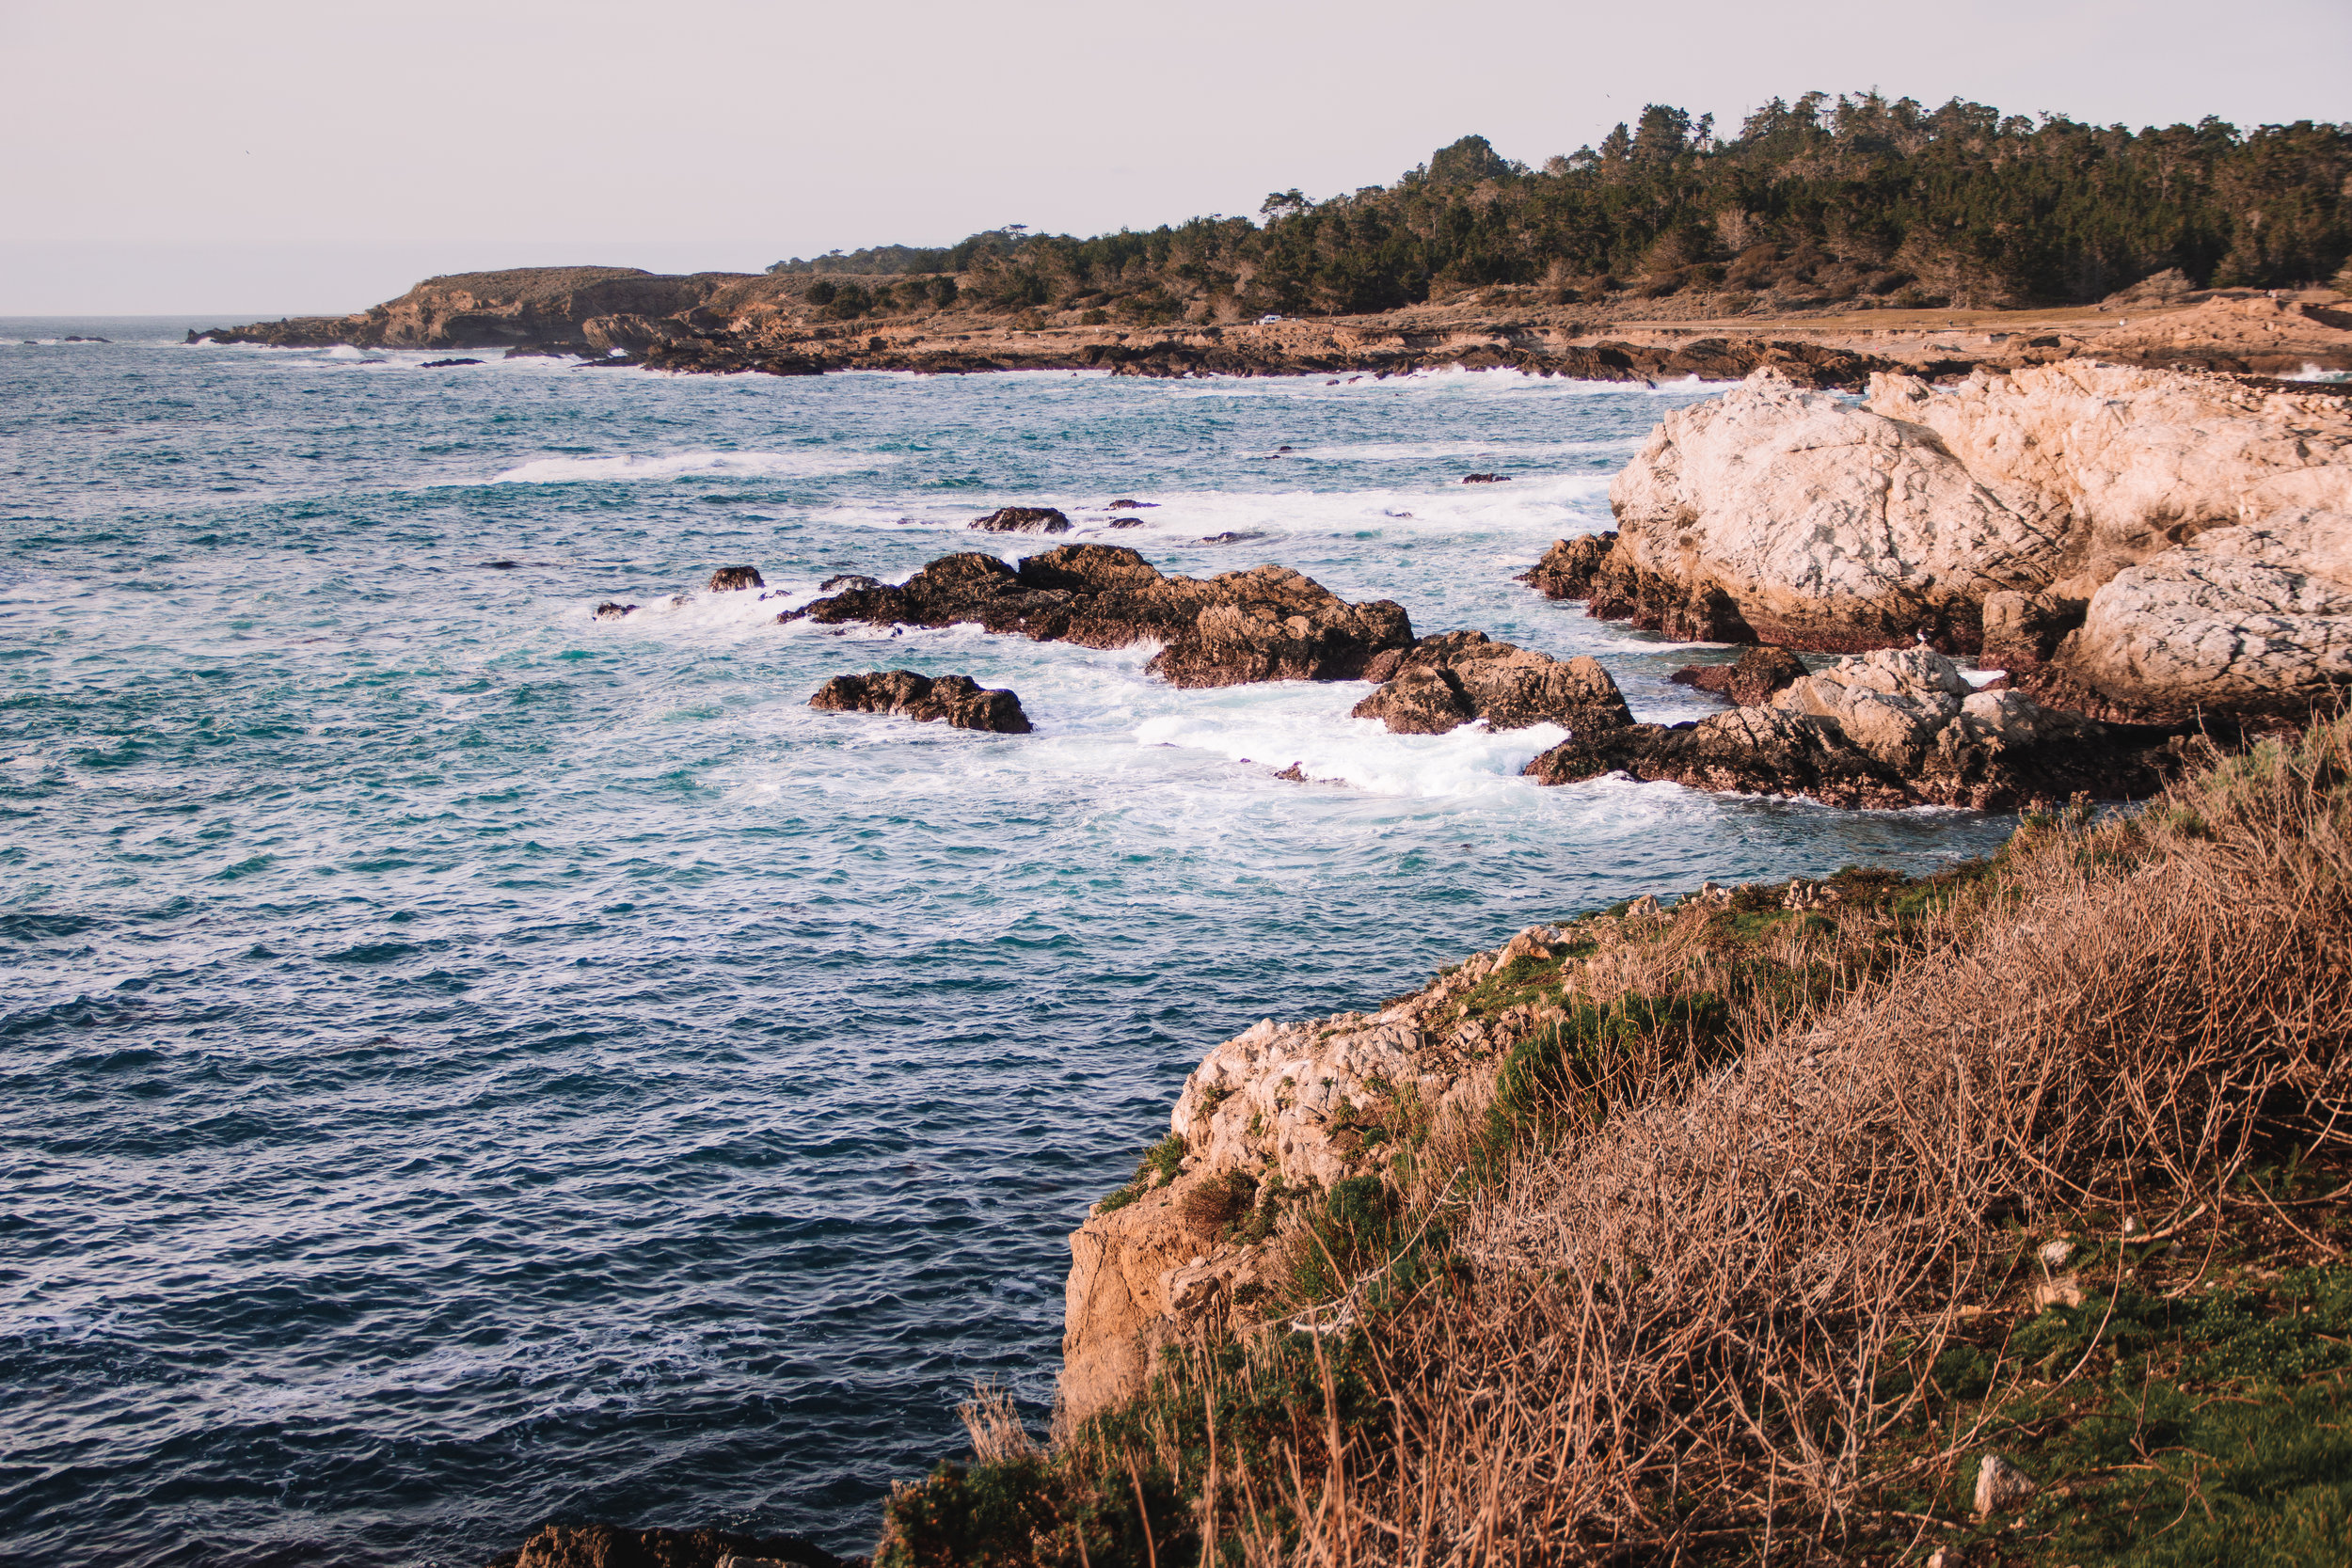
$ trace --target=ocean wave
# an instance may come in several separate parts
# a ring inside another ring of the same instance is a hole
[[[792,452],[695,450],[663,454],[548,457],[530,461],[492,476],[495,483],[549,483],[655,482],[694,477],[806,478],[870,470],[896,462],[896,458],[839,452]]]

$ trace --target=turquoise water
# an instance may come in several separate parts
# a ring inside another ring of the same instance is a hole
[[[0,1560],[134,1563],[478,1563],[547,1517],[798,1530],[862,1551],[886,1488],[958,1445],[953,1405],[976,1376],[1002,1378],[1041,1418],[1057,1370],[1067,1233],[1158,1132],[1183,1076],[1209,1047],[1255,1022],[1371,1005],[1527,925],[1640,893],[1875,863],[1916,867],[1989,848],[2007,824],[1959,813],[1854,814],[1613,781],[1542,791],[1515,775],[1552,732],[1401,738],[1346,717],[1360,684],[1173,690],[1142,675],[1145,657],[985,636],[775,625],[834,572],[899,577],[950,548],[1040,549],[962,526],[999,504],[1062,505],[1081,531],[1191,574],[1281,562],[1352,597],[1395,597],[1423,633],[1463,626],[1610,664],[1642,718],[1693,717],[1712,705],[1663,678],[1694,655],[1539,598],[1512,579],[1556,536],[1606,525],[1606,483],[1665,409],[1708,389],[1593,388],[1490,372],[1388,380],[1148,381],[1067,375],[674,378],[530,360],[427,372],[428,356],[177,346],[181,322],[0,323]],[[831,673],[901,665],[1016,689],[1038,733],[993,737],[803,706]],[[756,563],[771,595],[700,592],[715,565]],[[617,625],[589,616],[608,597],[648,607]],[[1158,502],[1119,531],[1103,502]]]

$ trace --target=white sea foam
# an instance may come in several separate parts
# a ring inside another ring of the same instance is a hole
[[[1460,797],[1530,788],[1518,775],[1529,759],[1566,736],[1565,730],[1550,724],[1498,733],[1471,723],[1441,736],[1391,736],[1375,721],[1338,717],[1316,721],[1255,706],[1244,708],[1164,714],[1138,724],[1133,733],[1137,745],[1200,751],[1279,771],[1294,766],[1310,781],[1343,784],[1375,793],[1414,797]],[[1333,689],[1351,704],[1371,689],[1361,683],[1345,683]]]
[[[657,454],[540,458],[497,473],[491,483],[617,483],[660,481],[691,477],[798,478],[866,471],[898,461],[896,457],[825,451],[788,452],[698,450]]]

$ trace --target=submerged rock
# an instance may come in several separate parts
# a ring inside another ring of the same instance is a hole
[[[592,612],[594,617],[600,620],[620,620],[638,609],[637,605],[608,601],[596,605]]]
[[[1005,507],[986,516],[975,520],[968,525],[971,529],[984,531],[1059,533],[1069,531],[1072,525],[1065,514],[1054,508]]]
[[[707,586],[710,592],[730,592],[765,587],[764,579],[755,567],[748,565],[722,567],[714,571]]]
[[[1368,678],[1387,677],[1381,688],[1354,706],[1353,717],[1380,720],[1392,734],[1442,734],[1473,720],[1484,720],[1491,729],[1507,730],[1549,722],[1572,727],[1629,724],[1631,716],[1614,684],[1596,659],[1581,657],[1564,661],[1466,629],[1421,640],[1392,658],[1386,655],[1366,671]]]
[[[832,677],[812,696],[808,705],[818,710],[888,713],[921,721],[944,720],[952,727],[1005,734],[1029,734],[1032,727],[1015,693],[1004,689],[982,689],[969,677],[959,673],[934,677],[901,669]]]
[[[1358,679],[1375,655],[1412,644],[1409,618],[1391,600],[1353,605],[1294,570],[1271,564],[1201,579],[1164,576],[1136,551],[1118,546],[1063,545],[1010,566],[988,554],[965,553],[936,559],[903,585],[853,589],[821,598],[779,619],[934,626],[974,623],[991,631],[1108,649],[1154,640],[1164,644],[1146,668],[1179,686],[1205,687],[1279,679]]]

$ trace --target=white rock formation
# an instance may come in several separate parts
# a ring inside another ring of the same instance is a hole
[[[1763,369],[1720,399],[1670,412],[1611,489],[1622,562],[1669,579],[1717,586],[1731,596],[1761,640],[1789,646],[1853,650],[1910,641],[1914,628],[1972,614],[1987,594],[2005,589],[2035,592],[2049,586],[2058,569],[2064,518],[2035,492],[1987,483],[1973,474],[1925,428],[1858,408],[1850,399],[1797,388],[1775,372]]]
[[[2020,669],[2035,666],[2089,610],[2055,662],[2125,713],[2293,712],[2342,681],[2342,527],[2352,511],[2352,403],[2330,394],[2288,392],[2210,375],[2074,362],[1977,374],[1944,389],[1907,375],[1875,375],[1864,404],[1799,389],[1765,370],[1719,400],[1670,413],[1612,490],[1620,539],[1601,572],[1622,596],[1725,594],[1763,641],[1840,651],[1901,644],[1922,631],[1947,647],[1974,650],[1979,635],[2016,642]]]
[[[2352,513],[2312,510],[2275,516],[2259,523],[2216,529],[2123,570],[2092,595],[2086,623],[2059,648],[2059,662],[2094,689],[2156,714],[2273,711],[2295,717],[2352,682]]]

